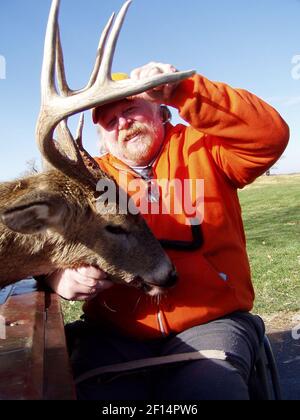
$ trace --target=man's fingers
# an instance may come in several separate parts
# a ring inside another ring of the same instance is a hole
[[[83,293],[94,293],[92,292],[98,293],[112,287],[113,283],[111,281],[107,280],[107,276],[105,273],[105,277],[97,279],[83,277],[82,275],[76,276],[75,280],[78,286],[78,292]]]
[[[105,282],[112,283],[105,279],[101,280],[102,279],[99,280],[88,278],[82,276],[76,275],[78,276],[74,276],[74,280],[78,286],[79,287],[83,287],[101,289],[102,287],[102,283]]]
[[[152,62],[148,64],[139,68],[135,69],[131,72],[130,77],[135,80],[141,79],[157,75],[158,74],[176,72],[178,71],[173,65],[161,63]]]
[[[114,284],[110,281],[108,280],[99,280],[96,285],[95,288],[96,286],[97,291],[103,291],[107,289],[112,287],[113,285]]]
[[[81,288],[77,290],[77,292],[73,299],[77,301],[88,301],[94,298],[100,293],[105,290],[113,286],[113,283],[109,281],[103,280],[98,282],[98,284],[94,287],[89,287],[81,286]]]
[[[72,300],[75,301],[79,301],[84,302],[94,299],[97,295],[99,293],[94,293],[96,294],[76,294]]]
[[[92,287],[100,280],[106,280],[107,278],[107,274],[103,271],[95,267],[89,266],[91,267],[79,267],[76,271],[76,280],[80,283],[88,285],[88,286]]]
[[[94,279],[98,279],[104,275],[105,275],[104,271],[103,271],[98,268],[91,266],[83,266],[76,269],[76,271],[81,275],[85,277]]]
[[[83,267],[76,269],[72,269],[58,270],[46,277],[46,283],[58,294],[65,299],[70,300],[80,300],[82,301],[94,298],[98,293],[112,287],[113,283],[107,279],[107,274],[101,270],[94,267]]]
[[[92,287],[90,287],[86,285],[78,284],[76,288],[75,295],[77,299],[77,296],[84,296],[89,297],[93,296],[94,297],[99,293],[109,288],[113,285],[113,283],[109,281],[99,281]]]
[[[130,77],[133,81],[134,80],[139,80],[140,78],[140,74],[141,68],[136,68],[138,69],[134,69],[132,72],[131,70]]]
[[[140,80],[155,76],[156,75],[170,73],[174,73],[178,71],[173,65],[169,64],[154,62],[150,62],[144,66],[134,69],[131,73],[130,77],[134,80]],[[176,81],[175,83],[159,86],[152,89],[139,95],[139,97],[143,98],[147,100],[155,102],[162,103],[169,99],[172,93],[178,84]]]

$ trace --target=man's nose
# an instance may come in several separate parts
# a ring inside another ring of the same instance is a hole
[[[127,117],[120,116],[119,118],[119,122],[118,126],[119,130],[127,129],[131,124],[132,122],[133,121],[129,118],[125,118]]]

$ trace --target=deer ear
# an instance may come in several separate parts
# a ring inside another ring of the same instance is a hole
[[[1,221],[10,229],[16,232],[24,234],[32,234],[41,233],[50,228],[58,229],[64,226],[64,217],[67,210],[67,206],[63,198],[57,194],[45,192],[33,192],[18,200],[9,207],[4,210],[1,214]]]

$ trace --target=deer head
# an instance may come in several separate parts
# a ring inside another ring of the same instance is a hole
[[[81,119],[77,135],[74,140],[66,122],[70,116],[95,107],[146,91],[157,86],[178,81],[190,76],[194,72],[181,72],[155,76],[143,81],[124,80],[115,82],[111,77],[112,60],[116,44],[130,1],[126,2],[117,17],[111,17],[101,36],[94,69],[87,85],[83,90],[72,91],[67,85],[58,22],[59,0],[53,0],[50,12],[46,35],[41,85],[42,91],[41,111],[37,121],[36,136],[38,146],[43,157],[50,165],[49,171],[21,180],[4,184],[0,188],[0,210],[2,225],[0,222],[0,286],[30,275],[46,274],[57,269],[87,265],[99,266],[109,274],[111,280],[132,285],[141,289],[150,294],[156,294],[175,283],[177,275],[172,264],[140,215],[123,214],[119,210],[119,194],[115,203],[98,203],[97,182],[107,176],[84,148],[82,142],[83,119]],[[57,128],[59,141],[54,140],[54,133]]]

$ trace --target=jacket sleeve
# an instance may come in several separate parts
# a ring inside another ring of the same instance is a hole
[[[276,162],[287,146],[289,135],[289,127],[274,109],[256,96],[244,90],[232,88],[226,84],[213,82],[200,75],[195,76],[180,83],[167,104],[178,109],[181,117],[194,129],[203,133],[205,144],[217,165],[222,169],[230,180],[238,187],[242,187],[249,183],[262,174]]]

